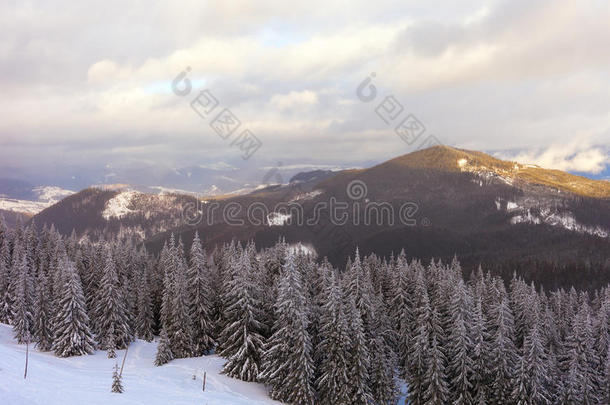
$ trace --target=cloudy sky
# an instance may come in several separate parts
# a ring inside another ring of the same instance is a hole
[[[209,165],[225,162],[236,167],[260,167],[272,164],[366,165],[412,151],[422,139],[433,134],[440,142],[600,178],[609,177],[610,151],[610,7],[607,0],[511,0],[287,1],[17,1],[7,0],[0,2],[0,167],[3,177],[32,175],[33,171],[62,175],[108,170],[121,165],[131,167]],[[191,110],[190,102],[205,88],[220,102],[213,115],[227,107],[241,122],[240,130],[225,140],[213,131],[208,120]],[[417,143],[406,144],[394,131],[395,122],[385,123],[376,113],[376,108],[390,95],[404,108],[398,119],[412,113],[427,129]],[[247,162],[231,139],[248,128],[263,144]],[[357,87],[374,72],[375,100],[364,102],[357,97]],[[187,68],[192,92],[180,97],[172,91],[172,81]]]

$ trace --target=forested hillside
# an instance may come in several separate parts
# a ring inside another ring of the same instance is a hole
[[[190,247],[171,237],[157,257],[120,240],[92,242],[63,237],[53,229],[44,228],[39,234],[33,226],[9,231],[0,226],[0,322],[11,324],[17,343],[34,343],[39,351],[51,351],[62,357],[90,354],[96,348],[106,350],[109,358],[137,338],[149,341],[160,335],[155,364],[161,366],[175,359],[216,353],[227,359],[222,372],[240,380],[265,382],[273,399],[296,404],[392,404],[397,394],[397,378],[406,380],[411,404],[598,404],[610,402],[610,288],[605,287],[592,293],[571,290],[544,291],[515,277],[508,284],[481,269],[464,280],[458,259],[449,263],[408,261],[404,252],[395,257],[360,256],[357,249],[345,268],[338,269],[290,247],[281,240],[273,247],[259,251],[251,244],[229,243],[209,253],[204,250],[197,234]]]

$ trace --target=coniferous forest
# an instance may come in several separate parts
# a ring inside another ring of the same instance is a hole
[[[91,241],[62,236],[51,227],[20,226],[9,232],[0,222],[0,322],[11,324],[17,342],[35,344],[40,351],[51,351],[60,357],[87,355],[100,348],[111,357],[137,339],[159,341],[155,364],[161,366],[176,358],[217,354],[227,359],[223,372],[234,378],[265,383],[272,398],[291,404],[393,404],[400,384],[406,383],[410,404],[610,404],[610,287],[589,292],[570,290],[545,291],[515,276],[509,281],[492,276],[483,269],[464,277],[457,258],[452,263],[408,261],[404,253],[393,257],[361,256],[356,250],[344,269],[333,268],[329,263],[299,252],[280,240],[275,246],[258,251],[253,244],[230,243],[207,253],[197,235],[190,247],[171,236],[157,257],[125,241]]]

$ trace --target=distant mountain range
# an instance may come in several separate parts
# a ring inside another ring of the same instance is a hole
[[[245,241],[253,239],[260,246],[269,246],[281,237],[294,244],[301,243],[340,266],[357,246],[366,254],[373,252],[385,256],[398,253],[403,246],[407,246],[407,256],[448,260],[457,254],[465,268],[472,269],[482,263],[495,272],[508,276],[515,270],[550,287],[572,283],[587,287],[610,281],[610,183],[525,164],[500,160],[480,152],[438,146],[399,157],[370,168],[338,171],[320,170],[299,173],[283,184],[274,184],[272,171],[265,184],[235,193],[211,193],[205,197],[172,189],[142,190],[127,186],[89,188],[67,197],[43,210],[32,218],[39,225],[53,223],[60,232],[93,238],[119,236],[131,238],[146,245],[149,250],[158,251],[172,232],[188,244],[197,230],[208,248],[234,239]],[[347,206],[340,222],[331,217],[330,203]],[[544,270],[550,262],[559,269],[550,274]],[[232,210],[230,221],[221,215]],[[394,222],[387,220],[391,211]],[[243,221],[242,225],[228,223]]]

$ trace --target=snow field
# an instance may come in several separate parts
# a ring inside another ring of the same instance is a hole
[[[126,350],[117,350],[117,359],[107,359],[105,351],[96,351],[93,355],[64,358],[58,358],[50,352],[40,352],[30,345],[28,373],[27,379],[23,379],[26,346],[15,343],[11,326],[0,324],[0,405],[108,405],[112,404],[181,405],[250,405],[281,404],[268,398],[266,389],[262,384],[248,383],[219,374],[225,360],[215,355],[184,359],[177,359],[160,367],[153,366],[157,343],[138,340],[130,345],[122,379],[125,392],[121,394],[111,393],[112,372],[116,361],[120,365]],[[203,371],[207,372],[206,391],[202,392]],[[191,379],[194,373],[197,380]]]

